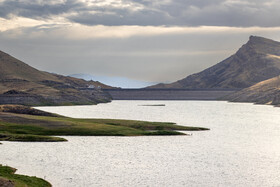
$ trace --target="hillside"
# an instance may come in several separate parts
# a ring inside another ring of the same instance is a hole
[[[233,55],[219,63],[203,71],[189,76],[183,79],[173,83],[169,84],[160,84],[146,88],[245,88],[253,85],[261,81],[269,79],[274,77],[280,75],[280,43],[272,40],[260,37],[255,36],[251,36],[248,42],[244,45]]]
[[[267,80],[263,81],[256,84],[250,87],[234,93],[230,95],[223,98],[223,99],[234,102],[250,102],[260,104],[269,104],[273,105],[280,106],[280,76],[278,76]]]
[[[86,88],[93,85],[96,88],[111,88],[111,87],[95,81],[87,81],[80,79],[40,71],[9,55],[1,51],[0,52],[0,104],[14,104],[37,105],[54,105],[77,104],[93,104],[110,101],[110,96],[99,89],[81,91],[81,88]]]

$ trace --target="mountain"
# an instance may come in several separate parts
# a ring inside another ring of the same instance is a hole
[[[173,83],[167,84],[159,84],[146,88],[245,88],[253,85],[257,83],[274,77],[280,75],[280,43],[272,40],[260,37],[254,36],[250,36],[249,41],[244,45],[233,55],[219,63],[203,71],[189,76],[183,79]]]
[[[248,88],[243,89],[230,95],[223,98],[223,99],[234,102],[250,102],[260,104],[269,104],[273,105],[280,106],[280,75],[276,77],[272,78],[258,83]]]
[[[115,87],[128,88],[141,88],[149,86],[156,84],[157,83],[152,82],[148,82],[136,80],[131,79],[123,77],[115,77],[99,76],[95,76],[87,74],[71,74],[73,75],[69,75],[69,76],[86,80],[93,80],[101,82]]]
[[[54,105],[77,104],[93,104],[110,101],[110,96],[99,89],[91,90],[90,91],[82,88],[92,87],[99,88],[111,88],[111,87],[95,81],[87,81],[71,77],[68,77],[56,74],[40,71],[9,55],[1,51],[0,52],[0,104],[15,104],[38,105]]]

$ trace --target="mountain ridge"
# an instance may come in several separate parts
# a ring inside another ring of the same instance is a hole
[[[280,74],[280,42],[275,41],[265,38],[257,36],[250,36],[249,41],[245,44],[234,54],[222,61],[198,73],[190,75],[185,78],[170,84],[159,84],[152,86],[146,88],[155,88],[245,88],[253,85],[261,81],[269,79],[274,77]]]
[[[91,92],[87,91],[81,91],[80,88],[86,88],[90,86],[105,88],[111,88],[111,87],[95,81],[87,81],[71,77],[67,77],[62,75],[50,73],[36,69],[21,61],[2,51],[0,51],[0,104],[14,104],[37,105],[47,105],[92,104],[103,102],[107,102],[111,100],[111,97],[106,93],[99,89],[92,90]]]

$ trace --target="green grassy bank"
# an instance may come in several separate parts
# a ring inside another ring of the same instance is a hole
[[[0,105],[0,141],[17,141],[40,142],[50,142],[67,141],[66,139],[53,136],[139,136],[162,135],[186,135],[183,133],[177,131],[193,131],[210,130],[206,128],[194,127],[190,127],[180,126],[173,123],[155,122],[150,122],[130,120],[104,119],[82,119],[70,118],[49,113],[23,106],[15,105]],[[47,187],[51,186],[48,182],[38,178],[15,174],[16,169],[6,166],[0,165],[0,186],[11,187]]]
[[[44,180],[36,177],[32,177],[21,175],[15,174],[16,169],[6,166],[4,166],[0,165],[0,186],[11,187],[51,187],[51,184]]]
[[[190,127],[180,126],[173,123],[155,122],[151,122],[128,120],[104,119],[78,119],[65,117],[43,112],[35,112],[31,109],[33,112],[30,112],[27,107],[20,107],[16,106],[17,110],[8,110],[0,112],[0,141],[44,141],[48,142],[55,141],[66,141],[65,139],[51,136],[132,136],[155,135],[184,135],[184,133],[177,131],[191,131],[210,130],[206,128],[196,127]]]

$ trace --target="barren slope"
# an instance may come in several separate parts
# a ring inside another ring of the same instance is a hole
[[[280,75],[280,43],[272,40],[260,37],[251,36],[248,42],[244,45],[233,55],[219,63],[199,73],[194,74],[176,82],[169,84],[159,84],[147,88],[245,88],[253,85],[261,81],[269,79],[276,76]]]
[[[87,81],[80,79],[40,71],[3,52],[0,50],[0,104],[16,104],[39,105],[51,105],[74,104],[92,104],[100,102],[105,102],[110,100],[110,96],[104,93],[100,90],[85,91],[81,91],[81,88],[86,88],[91,85],[103,88],[109,88],[111,87],[101,83],[92,81]]]
[[[247,88],[225,97],[222,99],[228,100],[234,102],[250,102],[260,104],[269,104],[279,106],[280,104],[280,77],[278,76],[271,79],[260,82],[248,88]]]

